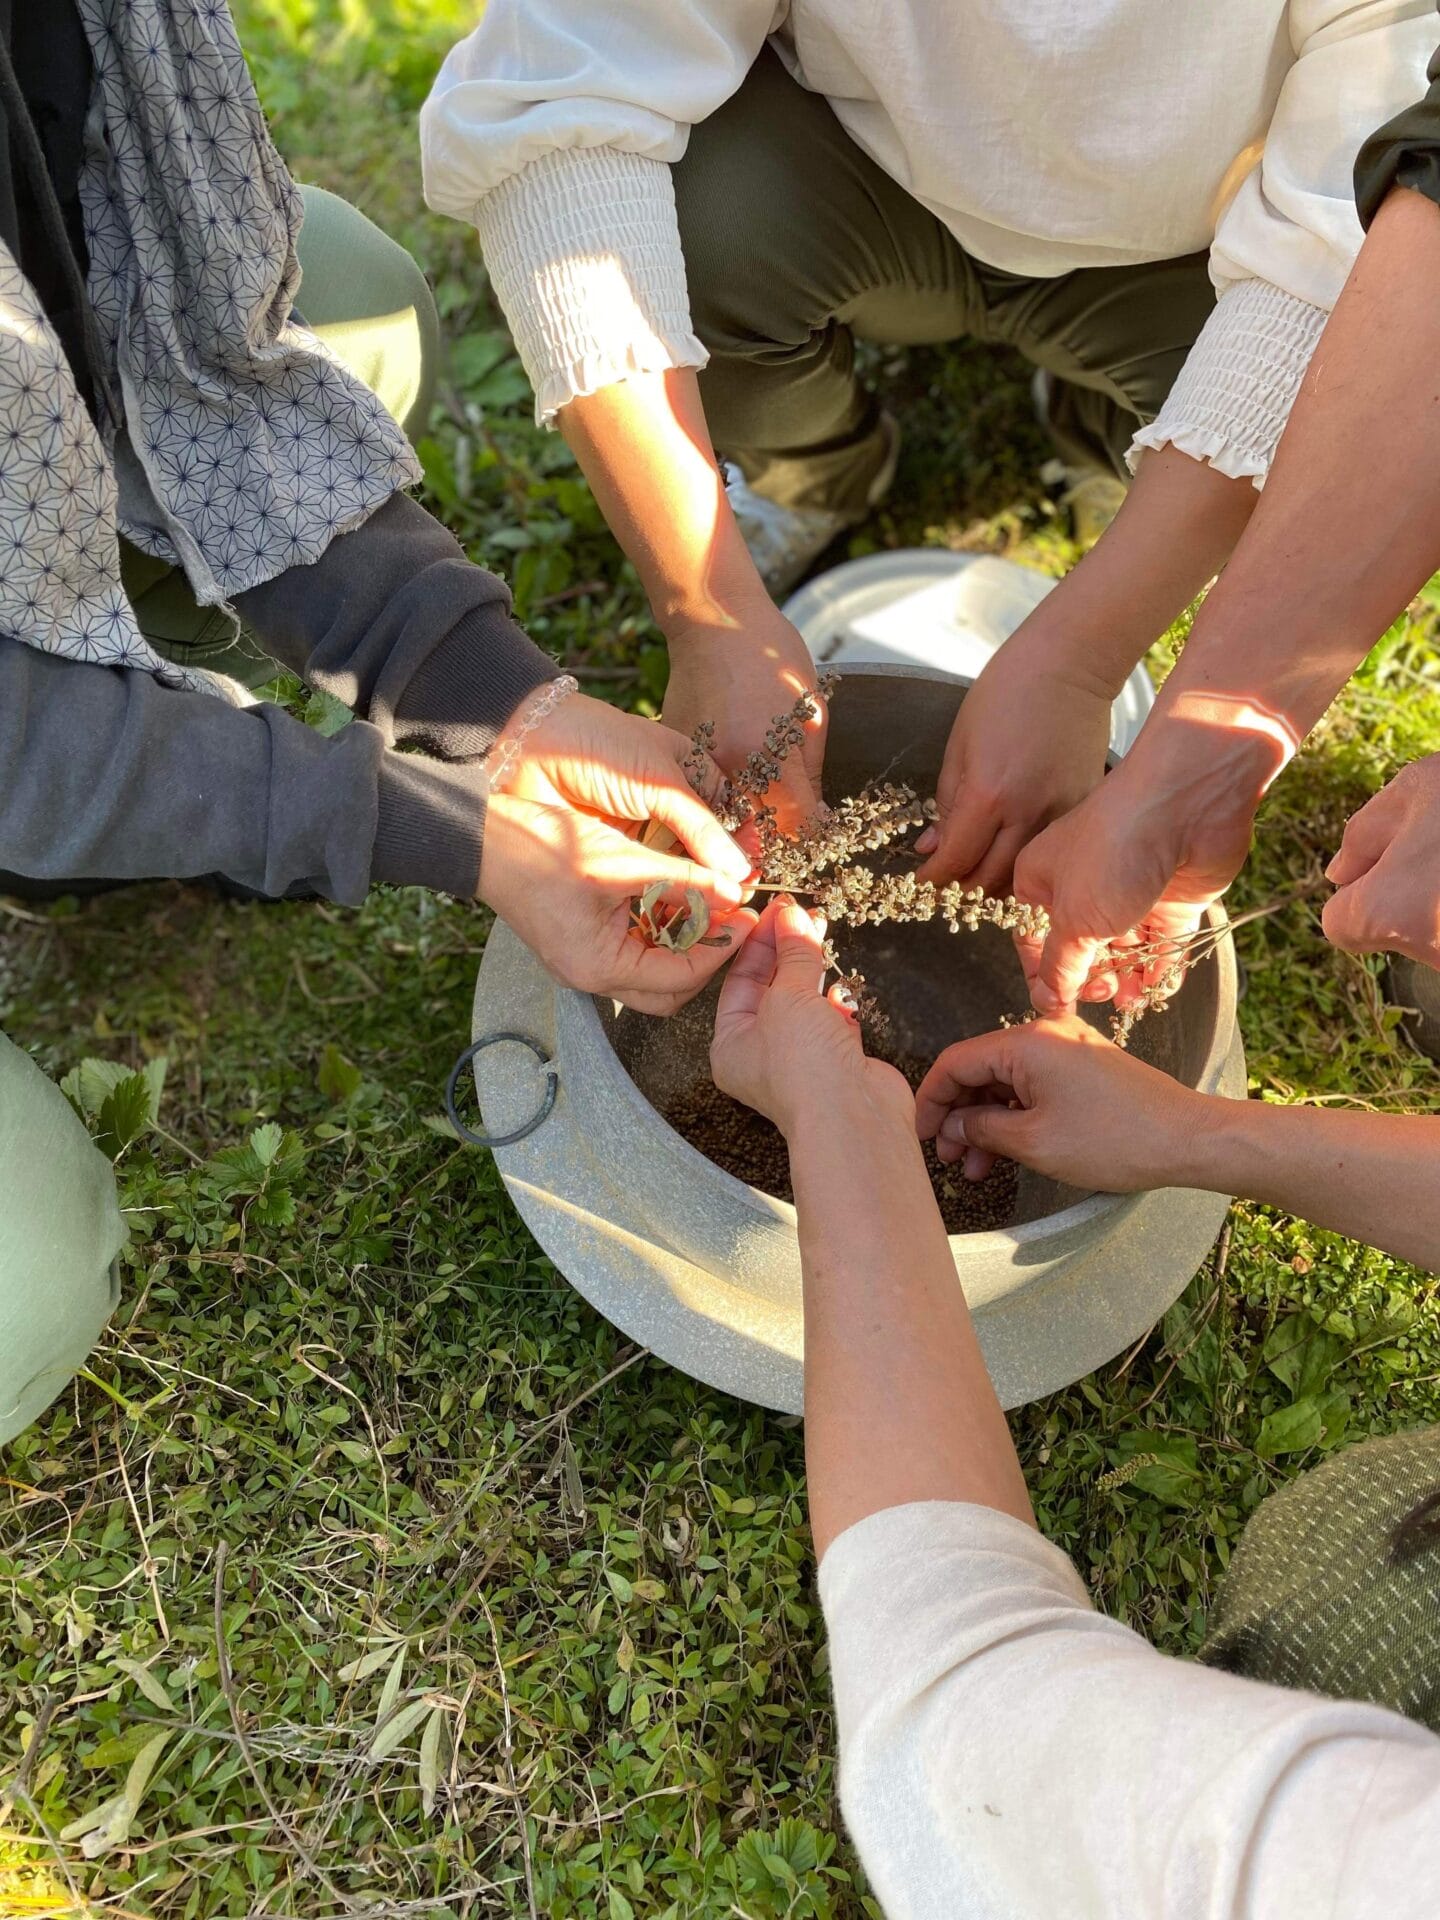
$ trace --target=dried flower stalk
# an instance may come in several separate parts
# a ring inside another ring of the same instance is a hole
[[[758,891],[787,891],[805,898],[833,924],[871,925],[942,920],[953,933],[991,925],[1024,938],[1043,940],[1051,930],[1048,913],[1013,896],[990,897],[981,889],[921,882],[913,872],[879,872],[858,862],[861,855],[881,852],[934,817],[934,802],[922,802],[908,785],[881,780],[814,818],[796,833],[784,834],[764,796],[781,777],[784,760],[801,745],[820,700],[829,700],[839,676],[827,674],[769,727],[764,744],[727,781],[713,810],[730,833],[750,826],[757,841]],[[1112,971],[1123,977],[1154,972],[1133,1001],[1111,1017],[1111,1038],[1123,1049],[1145,1014],[1165,1011],[1193,965],[1213,955],[1235,927],[1278,910],[1284,900],[1233,920],[1205,926],[1191,936],[1099,950],[1091,976]],[[826,938],[825,960],[852,996],[862,1023],[872,1028],[888,1022],[861,974],[844,969],[832,941]],[[716,728],[708,722],[696,727],[684,768],[695,791],[705,793]],[[1006,1016],[1005,1025],[1024,1024],[1034,1014]]]

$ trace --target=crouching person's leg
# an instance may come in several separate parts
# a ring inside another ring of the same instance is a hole
[[[126,1236],[112,1170],[63,1096],[26,1055],[0,1034],[0,1443],[8,1442],[43,1411],[85,1362],[118,1300],[118,1256]]]

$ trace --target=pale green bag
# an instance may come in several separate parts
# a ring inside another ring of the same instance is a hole
[[[127,1237],[112,1169],[60,1091],[21,1050],[0,1034],[0,1444],[12,1439],[60,1393],[90,1353],[119,1299],[118,1255]]]

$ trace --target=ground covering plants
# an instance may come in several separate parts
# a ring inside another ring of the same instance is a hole
[[[195,889],[152,886],[52,908],[0,907],[0,1024],[74,1091],[115,1158],[133,1232],[122,1306],[84,1375],[0,1465],[0,1914],[200,1916],[573,1916],[851,1920],[876,1912],[836,1820],[833,1734],[795,1426],[706,1390],[636,1351],[578,1300],[520,1227],[489,1160],[456,1142],[439,1116],[442,1076],[463,1039],[487,915],[412,893],[378,894],[363,911],[226,903]],[[1440,1341],[1433,1279],[1268,1210],[1240,1207],[1212,1261],[1159,1329],[1117,1364],[1016,1416],[1015,1430],[1045,1530],[1076,1557],[1099,1601],[1177,1652],[1191,1647],[1244,1520],[1265,1492],[1343,1442],[1440,1418]],[[236,9],[280,141],[300,176],[347,193],[422,255],[457,343],[425,458],[431,499],[475,554],[513,579],[522,618],[589,689],[651,713],[664,691],[665,653],[561,442],[534,430],[526,387],[465,233],[420,211],[412,118],[444,47],[475,18],[471,0],[244,0]],[[1036,480],[1047,451],[1028,420],[1025,369],[998,352],[870,356],[908,440],[894,502],[853,546],[929,543],[1003,552],[1058,573],[1076,557],[1066,521]],[[1255,1097],[1405,1107],[1430,1099],[1434,1076],[1399,1044],[1376,967],[1324,947],[1311,898],[1240,932],[1249,985],[1242,1012]],[[1268,803],[1236,910],[1295,891],[1336,844],[1344,817],[1407,758],[1440,748],[1436,588],[1387,637]]]

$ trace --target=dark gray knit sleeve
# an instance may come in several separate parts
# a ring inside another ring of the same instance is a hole
[[[0,869],[40,881],[224,876],[258,892],[278,897],[295,888],[319,892],[342,904],[359,904],[367,892],[378,819],[380,769],[388,756],[378,729],[358,723],[327,739],[274,706],[234,707],[208,694],[167,689],[145,672],[74,662],[0,637]]]
[[[555,661],[532,642],[512,618],[509,590],[496,577],[470,562],[452,535],[415,501],[398,493],[359,528],[334,540],[320,559],[237,596],[236,608],[265,650],[312,686],[329,692],[379,728],[386,741],[457,762],[485,755],[525,696],[560,673]]]
[[[1362,222],[1367,230],[1391,190],[1397,186],[1416,190],[1440,205],[1440,50],[1430,60],[1427,74],[1430,84],[1425,97],[1399,114],[1366,141],[1359,154],[1355,171],[1356,200]]]

